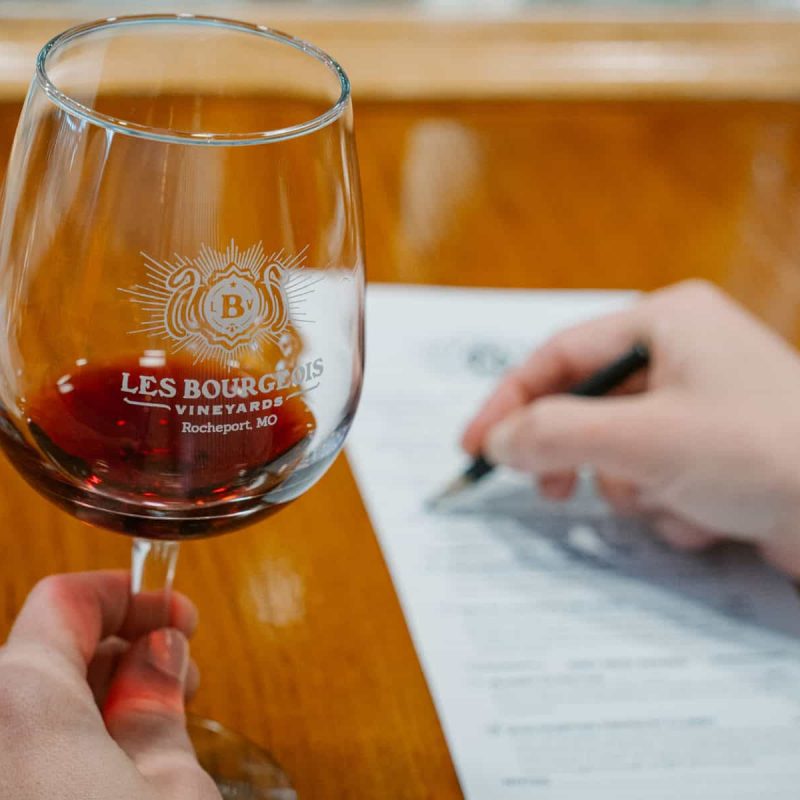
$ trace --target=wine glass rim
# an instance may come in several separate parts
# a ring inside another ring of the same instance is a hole
[[[108,130],[140,138],[167,143],[202,145],[247,145],[283,141],[316,132],[340,117],[349,104],[351,89],[349,78],[340,64],[323,50],[304,40],[265,26],[221,17],[180,13],[115,16],[77,25],[62,32],[48,41],[37,55],[35,75],[37,82],[48,98],[66,112]],[[100,112],[82,103],[56,86],[47,73],[47,59],[59,48],[79,38],[103,29],[151,24],[151,23],[207,26],[256,35],[291,47],[316,59],[328,68],[339,81],[340,91],[338,99],[326,110],[312,119],[289,126],[270,130],[238,133],[190,132],[150,126],[117,118]]]

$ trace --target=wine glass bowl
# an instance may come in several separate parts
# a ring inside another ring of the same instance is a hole
[[[184,538],[218,533],[265,516],[301,494],[322,475],[340,449],[357,404],[363,365],[363,258],[359,196],[348,82],[339,65],[315,47],[260,27],[184,15],[124,18],[83,26],[61,35],[43,49],[12,153],[0,239],[0,287],[6,340],[0,367],[1,440],[13,463],[38,490],[73,514],[101,526],[148,538]]]
[[[364,271],[361,208],[349,82],[339,64],[315,46],[260,26],[194,15],[149,15],[114,18],[73,28],[50,41],[41,51],[12,148],[0,221],[0,443],[15,467],[41,494],[86,522],[134,536],[132,591],[158,591],[166,608],[180,539],[218,534],[265,517],[298,497],[323,475],[342,447],[357,405],[363,376]],[[265,753],[205,721],[199,753],[209,764],[226,765],[218,783],[225,796],[288,797],[288,783]]]

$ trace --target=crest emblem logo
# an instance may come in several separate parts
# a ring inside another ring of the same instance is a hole
[[[147,333],[171,340],[173,353],[186,348],[193,353],[195,362],[212,358],[224,364],[247,349],[255,350],[268,341],[278,343],[290,322],[290,315],[305,298],[312,281],[302,278],[304,250],[290,258],[281,251],[267,258],[260,242],[242,252],[232,240],[225,251],[218,251],[202,245],[198,256],[192,259],[176,256],[174,262],[156,260],[145,253],[147,280],[144,284],[121,290],[149,313],[149,320],[133,333]],[[301,296],[292,299],[293,291]]]

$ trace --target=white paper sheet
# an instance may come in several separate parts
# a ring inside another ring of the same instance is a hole
[[[742,548],[721,549],[700,557],[674,554],[634,521],[614,518],[587,487],[565,508],[540,501],[527,480],[506,474],[492,476],[471,498],[446,516],[425,512],[423,501],[464,465],[455,443],[462,426],[503,368],[561,326],[620,307],[631,298],[623,293],[512,292],[371,286],[368,295],[368,367],[363,401],[349,443],[349,457],[389,565],[468,800],[745,800],[783,800],[800,796],[800,606],[791,584]]]

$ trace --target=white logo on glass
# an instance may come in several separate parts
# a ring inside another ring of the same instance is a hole
[[[256,350],[267,341],[277,343],[289,324],[291,307],[302,302],[311,282],[297,278],[305,259],[304,250],[291,258],[281,251],[267,258],[260,242],[242,252],[232,240],[225,251],[218,251],[202,245],[198,256],[190,260],[178,255],[174,261],[158,261],[145,253],[147,281],[121,291],[148,312],[149,318],[141,327],[131,333],[156,335],[173,342],[173,352],[186,349],[193,354],[195,362],[212,358],[224,363],[248,349]]]

